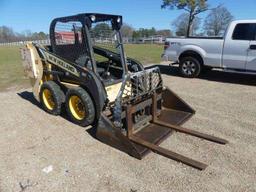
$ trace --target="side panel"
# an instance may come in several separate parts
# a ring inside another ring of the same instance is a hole
[[[246,62],[248,51],[249,43],[250,41],[243,40],[239,40],[233,41],[235,40],[230,40],[224,45],[223,58],[223,68],[241,69],[245,69]]]

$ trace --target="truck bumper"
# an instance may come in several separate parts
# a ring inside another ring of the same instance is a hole
[[[178,60],[178,59],[172,57],[172,58],[169,56],[165,54],[162,54],[161,57],[163,62],[170,62],[170,65],[174,65],[179,63]]]
[[[169,57],[167,56],[169,55],[162,54],[161,57],[162,61],[166,61],[164,62],[170,61]]]

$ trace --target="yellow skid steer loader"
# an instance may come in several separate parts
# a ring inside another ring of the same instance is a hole
[[[222,144],[227,144],[226,140],[181,127],[181,125],[194,115],[195,111],[172,91],[164,86],[159,69],[156,67],[145,69],[141,63],[125,56],[124,48],[120,31],[122,24],[122,16],[91,13],[53,19],[50,28],[50,46],[44,46],[32,43],[27,44],[25,48],[21,48],[24,68],[27,75],[31,80],[34,96],[46,112],[58,116],[64,108],[72,122],[84,126],[92,125],[95,129],[96,138],[105,143],[129,154],[141,160],[150,150],[154,152],[202,170],[206,168],[205,164],[199,162],[163,148],[158,145],[172,133],[176,131],[188,134]]]

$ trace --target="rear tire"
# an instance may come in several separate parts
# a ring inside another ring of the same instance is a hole
[[[196,58],[191,56],[189,56],[181,58],[180,62],[179,67],[180,74],[184,77],[189,78],[193,78],[198,77],[201,72],[202,68],[202,65],[200,61]]]
[[[94,104],[90,96],[84,89],[79,87],[80,88],[70,89],[69,89],[66,95],[66,110],[69,117],[71,121],[81,126],[85,127],[92,124],[94,122],[95,118],[95,109]]]
[[[53,81],[47,81],[42,84],[39,95],[40,99],[40,102],[44,110],[49,113],[53,115],[59,115],[61,112],[62,104],[63,104],[65,100],[65,96],[59,85],[57,84]]]

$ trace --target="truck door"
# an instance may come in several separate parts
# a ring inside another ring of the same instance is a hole
[[[245,70],[247,61],[248,49],[250,45],[250,43],[251,39],[252,41],[254,24],[250,23],[242,23],[236,25],[232,33],[232,34],[229,35],[225,41],[224,45],[223,58],[223,66],[224,68],[235,69]]]
[[[252,41],[250,41],[250,44],[248,50],[248,54],[246,66],[246,70],[251,71],[255,71],[256,73],[256,24],[254,24],[254,33]]]

